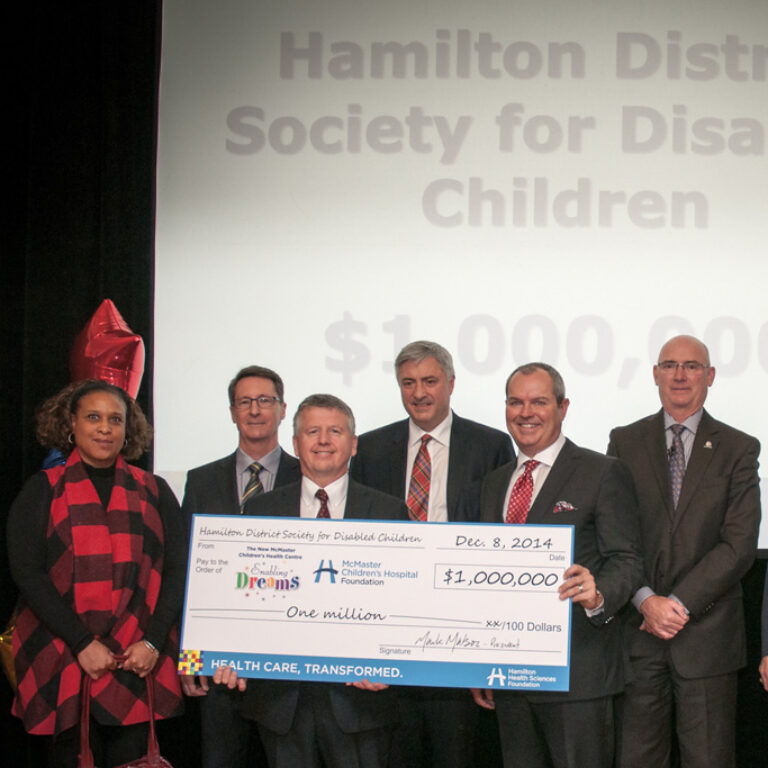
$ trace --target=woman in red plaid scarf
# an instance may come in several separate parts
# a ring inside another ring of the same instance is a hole
[[[149,445],[152,431],[138,405],[121,389],[93,379],[65,389],[44,404],[38,416],[38,439],[68,456],[66,464],[37,473],[26,484],[10,509],[8,529],[9,556],[13,575],[22,597],[13,641],[18,688],[13,710],[29,733],[50,735],[49,766],[76,766],[79,747],[80,692],[84,673],[91,677],[91,740],[97,764],[107,768],[141,757],[146,750],[148,714],[144,676],[154,675],[156,717],[165,718],[180,713],[181,699],[175,667],[177,652],[176,622],[183,597],[185,570],[184,529],[177,501],[165,481],[125,462],[139,457]]]

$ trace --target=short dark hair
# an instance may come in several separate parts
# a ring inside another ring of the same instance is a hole
[[[546,372],[550,377],[552,382],[557,404],[561,405],[565,398],[565,385],[562,377],[556,369],[550,365],[542,362],[532,362],[517,367],[508,377],[505,384],[505,399],[507,396],[509,383],[516,374],[530,375],[539,370]]]
[[[435,342],[420,340],[409,343],[401,349],[395,361],[395,371],[397,376],[399,372],[399,368],[406,362],[412,362],[419,363],[428,358],[434,358],[446,375],[449,380],[453,379],[455,375],[452,357],[449,351]]]
[[[228,391],[229,401],[230,405],[234,405],[235,390],[238,382],[242,379],[250,377],[255,377],[264,378],[270,380],[274,383],[275,389],[280,402],[283,403],[284,389],[283,381],[280,376],[274,371],[265,367],[255,365],[251,365],[241,369],[229,383]]]
[[[126,411],[125,434],[126,442],[120,452],[126,460],[136,460],[151,446],[152,429],[140,407],[122,388],[98,379],[90,379],[69,384],[53,396],[44,401],[38,410],[36,436],[41,445],[47,448],[55,448],[65,455],[69,454],[74,446],[68,441],[71,433],[71,416],[76,414],[80,400],[85,396],[94,392],[105,392],[112,395],[124,403]]]
[[[320,408],[335,409],[340,411],[347,417],[350,431],[354,436],[356,427],[355,420],[352,410],[346,403],[336,396],[329,394],[314,394],[305,398],[299,405],[293,418],[293,434],[297,435],[301,413],[306,409],[315,407]]]

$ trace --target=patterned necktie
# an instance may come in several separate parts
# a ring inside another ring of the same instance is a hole
[[[672,445],[668,455],[671,486],[673,502],[673,506],[676,510],[678,503],[685,471],[685,454],[681,436],[686,427],[681,424],[674,424],[669,428],[673,433]]]
[[[426,521],[429,501],[431,470],[431,460],[427,448],[427,443],[432,439],[430,435],[423,435],[421,439],[422,442],[413,465],[407,500],[407,505],[411,519],[417,521]]]
[[[527,516],[531,502],[533,487],[533,481],[532,472],[538,466],[540,462],[533,460],[527,460],[524,465],[524,470],[523,474],[519,476],[514,485],[510,495],[505,521],[507,524],[522,524],[526,522]]]
[[[258,462],[253,462],[248,468],[251,474],[243,493],[240,505],[240,512],[242,513],[246,503],[250,497],[263,493],[264,489],[259,476],[263,468]]]
[[[328,519],[330,518],[330,514],[328,506],[328,500],[329,498],[327,492],[321,488],[316,491],[315,497],[320,500],[320,507],[316,517]]]

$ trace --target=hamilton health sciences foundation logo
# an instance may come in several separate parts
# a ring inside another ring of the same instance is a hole
[[[325,561],[321,560],[318,568],[313,572],[315,576],[315,583],[318,583],[324,573],[328,574],[331,583],[336,584],[336,575],[338,574],[338,570],[334,569],[332,560],[329,559],[327,567],[325,565]]]
[[[493,667],[490,674],[487,679],[487,685],[489,688],[493,687],[495,682],[496,683],[503,688],[506,684],[506,677],[504,673],[502,668]]]

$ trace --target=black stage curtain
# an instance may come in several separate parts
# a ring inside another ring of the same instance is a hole
[[[131,327],[145,339],[148,360],[138,400],[151,419],[156,128],[161,24],[161,2],[132,3],[125,1],[91,5],[87,14],[78,5],[31,2],[5,30],[4,51],[9,95],[6,114],[6,189],[11,193],[3,214],[4,247],[0,256],[2,296],[2,377],[0,381],[0,415],[4,452],[0,470],[1,509],[5,511],[26,478],[39,468],[44,452],[34,441],[34,412],[41,401],[69,382],[68,356],[72,342],[104,298],[112,298]]]
[[[40,402],[69,381],[68,356],[71,343],[104,298],[111,298],[134,331],[142,335],[148,354],[139,402],[152,420],[153,299],[155,170],[162,0],[114,0],[103,3],[53,3],[30,0],[15,10],[13,20],[5,25],[2,53],[5,75],[5,187],[9,196],[2,210],[3,247],[0,258],[2,373],[0,380],[0,424],[3,452],[0,464],[0,620],[4,624],[17,598],[6,569],[4,523],[9,505],[26,478],[38,469],[44,452],[34,442],[34,411]],[[759,561],[745,581],[751,663],[741,677],[739,709],[739,765],[750,768],[768,767],[768,729],[765,723],[766,696],[758,684],[760,596],[764,577],[764,563]],[[38,766],[42,762],[9,714],[10,690],[4,679],[0,683],[0,741],[7,764]],[[196,764],[196,749],[182,749],[170,739],[166,750],[177,768]],[[191,730],[182,726],[184,740]]]
[[[69,382],[68,356],[72,342],[105,297],[112,299],[132,329],[143,337],[148,357],[138,401],[152,421],[155,169],[162,5],[161,0],[110,0],[104,3],[54,3],[31,0],[6,7],[3,42],[5,161],[4,179],[7,197],[2,222],[4,246],[0,255],[2,374],[0,378],[0,424],[4,456],[0,466],[0,620],[4,624],[17,598],[9,578],[5,550],[5,520],[8,508],[25,479],[39,468],[44,452],[34,441],[34,411],[41,401]],[[4,679],[0,683],[0,741],[8,764],[21,765],[28,745],[8,713],[11,693]],[[32,753],[26,764],[42,765]]]

